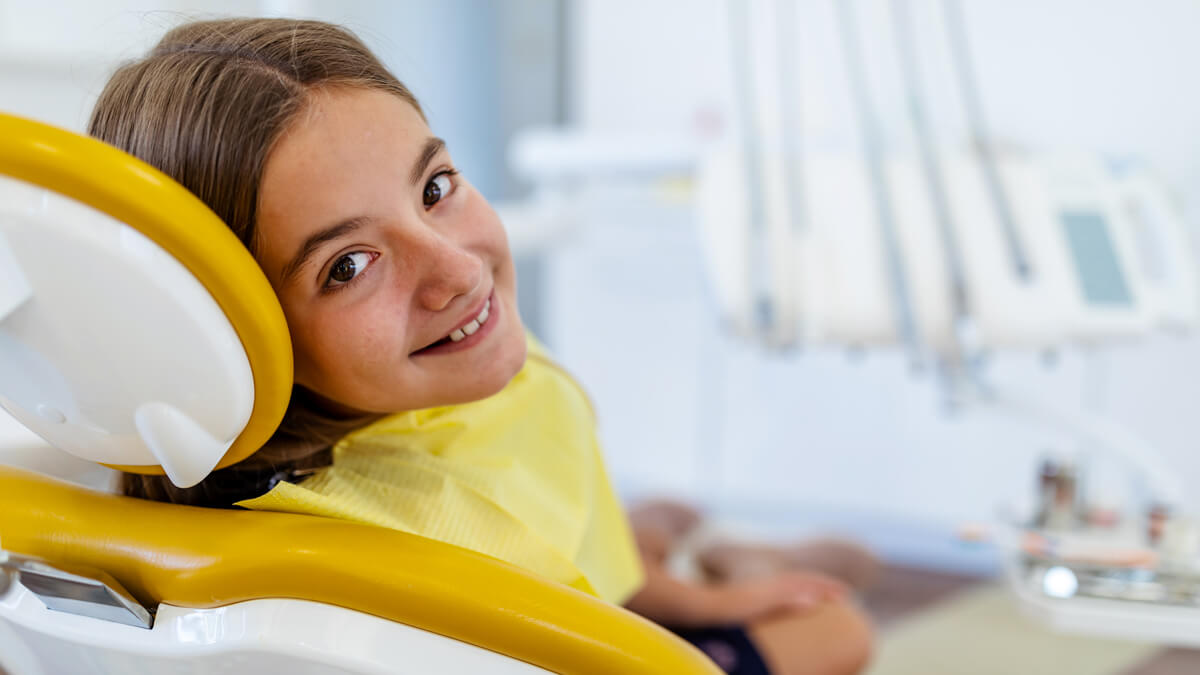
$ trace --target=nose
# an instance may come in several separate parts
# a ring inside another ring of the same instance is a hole
[[[421,306],[430,311],[442,311],[457,297],[470,294],[478,288],[483,280],[483,262],[479,257],[456,242],[430,233],[416,253],[421,257],[421,280],[416,296]]]

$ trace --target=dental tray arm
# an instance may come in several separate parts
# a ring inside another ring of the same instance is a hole
[[[152,608],[159,603],[205,609],[261,598],[295,598],[345,607],[444,635],[560,673],[594,674],[719,673],[701,653],[663,629],[627,611],[568,587],[550,582],[488,556],[399,531],[331,519],[291,514],[211,509],[158,503],[96,492],[9,467],[0,467],[0,540],[7,551],[65,565],[86,566],[106,571],[142,603]]]

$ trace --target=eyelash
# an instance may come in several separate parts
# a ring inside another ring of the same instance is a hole
[[[334,285],[329,285],[329,276],[332,272],[326,274],[326,284],[321,287],[321,294],[330,294],[344,290],[353,285],[364,276],[365,270],[353,276],[350,281]],[[458,175],[459,171],[455,169],[446,169],[436,173],[428,180],[423,188],[428,187],[429,183],[441,176],[446,176],[453,177]],[[361,251],[352,251],[337,257],[334,261],[335,265],[342,258]],[[441,203],[447,196],[443,196],[438,202],[425,208],[429,210]],[[371,265],[378,256],[378,254],[374,254]],[[455,184],[454,189],[456,190],[458,186]],[[454,190],[450,192],[453,194]]]

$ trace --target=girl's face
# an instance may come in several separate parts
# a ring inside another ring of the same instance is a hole
[[[392,94],[363,88],[331,88],[314,93],[312,103],[278,140],[266,163],[260,193],[258,227],[259,261],[281,301],[295,349],[295,381],[320,396],[335,413],[386,413],[471,401],[496,393],[521,369],[525,358],[524,330],[517,312],[514,268],[502,223],[483,197],[455,171],[449,154],[412,105]]]

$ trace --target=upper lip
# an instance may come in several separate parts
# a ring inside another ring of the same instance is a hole
[[[465,318],[460,319],[453,327],[442,333],[432,341],[417,350],[425,349],[448,337],[456,330],[461,329],[475,319],[482,311],[487,304],[492,294],[490,290],[489,293],[473,305],[474,309],[465,314]]]

